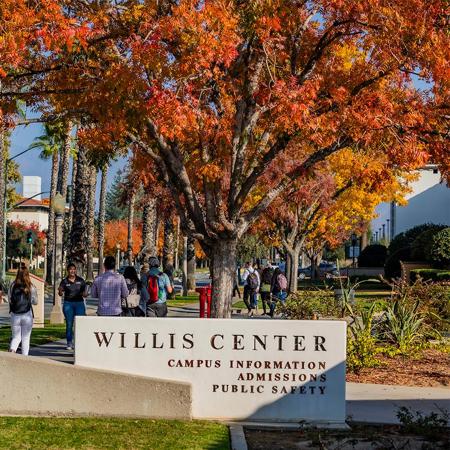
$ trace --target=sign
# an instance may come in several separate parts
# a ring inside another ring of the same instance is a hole
[[[346,321],[235,320],[228,319],[142,318],[77,316],[76,321],[76,338],[75,365],[115,371],[156,378],[188,382],[192,384],[193,406],[193,418],[259,421],[297,422],[301,420],[344,423],[345,419],[345,373]]]

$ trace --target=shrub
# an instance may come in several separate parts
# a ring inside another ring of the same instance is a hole
[[[361,369],[366,368],[375,367],[379,365],[379,360],[376,358],[377,350],[373,320],[376,309],[377,303],[373,302],[369,308],[364,308],[361,312],[361,318],[353,314],[352,321],[348,328],[349,332],[349,336],[347,344],[347,358],[346,362],[348,371],[356,373],[359,373]]]
[[[433,243],[433,239],[435,235],[439,233],[441,230],[447,228],[443,225],[436,225],[423,232],[412,242],[411,247],[411,256],[412,260],[417,261],[426,261],[428,262],[432,260],[431,256],[431,252]]]
[[[446,270],[432,269],[417,269],[411,270],[410,277],[413,282],[420,278],[424,281],[450,281],[450,271]]]
[[[434,264],[438,267],[444,267],[450,265],[450,227],[442,230],[435,235],[432,240],[431,255],[431,259]]]
[[[385,263],[387,255],[387,248],[383,245],[377,244],[373,244],[375,245],[370,245],[364,248],[358,258],[358,267],[383,267]]]
[[[409,247],[405,247],[389,255],[387,259],[384,267],[385,271],[385,276],[389,279],[400,277],[401,273],[401,266],[400,261],[407,261],[411,259],[411,251]]]
[[[430,230],[439,231],[446,226],[438,224],[425,223],[414,227],[404,232],[400,233],[394,237],[391,241],[389,245],[388,251],[390,255],[402,249],[407,247],[411,247],[412,244],[417,237],[424,232]]]
[[[333,291],[322,289],[324,290],[310,291],[299,291],[296,293],[290,295],[284,305],[280,303],[277,304],[277,312],[283,314],[287,319],[304,320],[309,320],[321,317],[330,317],[335,316],[339,313],[339,309],[336,300],[335,302]]]
[[[412,305],[404,299],[397,299],[392,306],[386,309],[381,326],[382,330],[381,335],[387,342],[396,345],[399,350],[403,353],[408,353],[414,345],[422,342],[425,338],[424,331],[424,316],[420,313],[419,306],[419,301]]]

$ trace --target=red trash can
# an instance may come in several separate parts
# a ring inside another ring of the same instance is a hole
[[[200,309],[199,318],[211,318],[211,310],[212,292],[212,288],[213,287],[209,286],[201,287],[195,289],[199,294]]]

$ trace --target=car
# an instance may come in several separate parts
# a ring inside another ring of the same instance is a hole
[[[334,263],[330,263],[326,261],[321,261],[318,267],[318,276],[321,278],[331,278],[335,276],[339,276],[339,273],[335,264]],[[311,276],[311,266],[303,268],[299,268],[298,272],[298,276],[301,280]]]

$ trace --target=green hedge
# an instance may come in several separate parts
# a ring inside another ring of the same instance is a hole
[[[450,270],[428,269],[415,269],[411,271],[411,281],[416,281],[419,275],[423,280],[440,281],[450,281]]]

